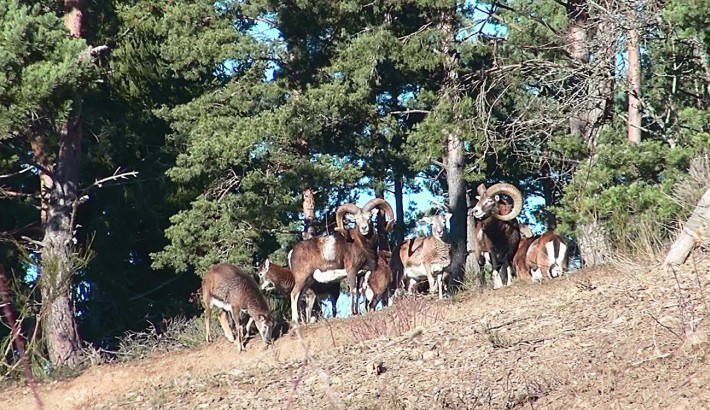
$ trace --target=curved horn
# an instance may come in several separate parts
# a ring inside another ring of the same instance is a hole
[[[345,214],[349,213],[353,215],[357,215],[361,211],[359,207],[352,203],[347,203],[342,205],[337,209],[336,214],[336,224],[337,226],[336,231],[341,233],[345,233],[346,231],[343,220]]]
[[[501,193],[509,195],[513,200],[513,208],[510,213],[505,215],[493,214],[493,217],[502,221],[509,221],[517,217],[521,212],[523,205],[523,197],[521,192],[518,188],[511,184],[505,183],[497,183],[490,187],[485,191],[492,196]]]
[[[386,216],[389,220],[385,228],[385,232],[389,232],[392,230],[395,220],[394,212],[392,208],[388,202],[381,198],[373,198],[365,204],[362,208],[363,212],[368,212],[372,209],[376,207],[384,211]]]

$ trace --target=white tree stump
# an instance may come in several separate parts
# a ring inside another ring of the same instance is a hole
[[[698,245],[705,242],[710,242],[710,189],[708,189],[702,197],[674,243],[671,246],[664,263],[667,266],[671,266],[680,265],[684,263],[693,249]]]

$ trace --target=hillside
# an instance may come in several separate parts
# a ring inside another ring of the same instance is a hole
[[[202,348],[167,354],[135,362],[95,366],[75,379],[40,385],[40,393],[47,409],[93,408],[238,409],[295,408],[390,409],[541,408],[549,409],[598,408],[709,408],[708,335],[705,290],[710,281],[710,263],[706,260],[673,274],[664,272],[657,266],[642,266],[630,262],[596,270],[583,270],[563,278],[538,285],[518,284],[506,289],[467,292],[442,302],[427,298],[404,301],[399,305],[364,317],[329,320],[279,338],[273,347],[266,350],[258,339],[250,342],[245,353],[239,354],[223,339]],[[5,389],[0,400],[0,409],[25,409],[35,407],[28,387]]]

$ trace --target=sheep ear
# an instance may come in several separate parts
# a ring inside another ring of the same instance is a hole
[[[265,270],[268,270],[270,266],[270,260],[267,258],[264,263]]]
[[[371,217],[377,216],[376,215],[379,213],[379,209],[378,208],[374,208],[370,211]]]
[[[500,200],[500,195],[495,195],[495,202],[499,202]]]
[[[353,222],[355,219],[353,215],[349,213],[347,213],[344,218],[345,219],[350,222]]]
[[[444,215],[445,221],[449,221],[452,216],[452,214],[451,213],[447,213]]]
[[[478,202],[480,199],[480,195],[476,195],[475,197]]]
[[[425,216],[420,219],[420,222],[425,222],[423,223],[431,224],[431,223],[432,220],[430,216]]]
[[[262,314],[259,314],[258,316],[259,320],[263,322],[266,321],[266,316]]]

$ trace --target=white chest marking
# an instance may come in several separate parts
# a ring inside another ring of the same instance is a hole
[[[334,236],[328,236],[323,239],[321,248],[323,257],[327,261],[334,261],[336,257],[336,240]]]
[[[231,305],[224,302],[219,299],[212,297],[210,301],[210,305],[213,307],[216,307],[229,312],[233,313]]]
[[[339,269],[329,270],[323,271],[319,269],[315,269],[313,276],[314,280],[321,283],[329,283],[341,280],[342,279],[347,276],[346,269]]]

